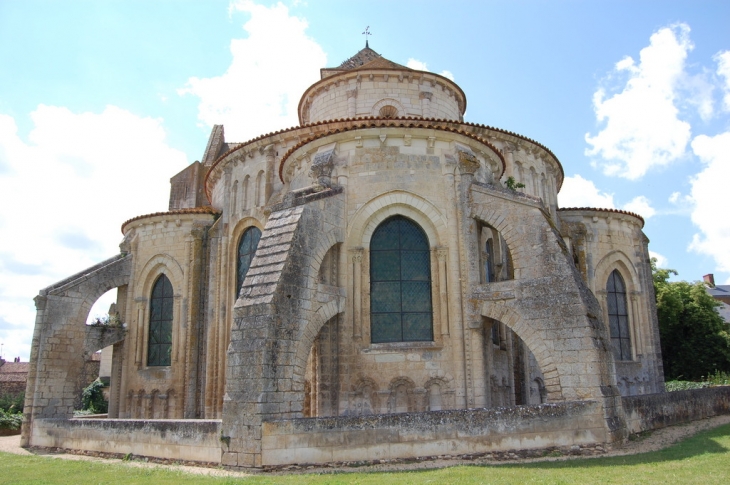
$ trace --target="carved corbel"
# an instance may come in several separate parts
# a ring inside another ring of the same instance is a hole
[[[457,152],[458,158],[459,168],[462,174],[469,174],[473,175],[479,168],[480,165],[476,156],[471,150],[461,147],[457,147]]]

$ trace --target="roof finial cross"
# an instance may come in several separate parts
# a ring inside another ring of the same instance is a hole
[[[368,41],[368,36],[372,35],[370,31],[369,30],[369,26],[367,26],[365,30],[362,34],[363,35],[365,35],[366,39],[366,48],[369,48]]]

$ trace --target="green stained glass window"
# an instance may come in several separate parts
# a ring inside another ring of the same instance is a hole
[[[173,301],[174,301],[173,288],[168,278],[163,274],[158,277],[153,287],[150,303],[150,313],[148,347],[148,353],[147,362],[148,366],[169,366],[171,363],[172,341]]]
[[[237,259],[237,293],[240,292],[242,285],[256,251],[261,235],[261,231],[255,227],[250,227],[245,231],[238,244]]]
[[[433,341],[431,289],[430,251],[427,237],[421,228],[411,220],[401,216],[396,216],[386,220],[378,226],[372,236],[370,246],[371,314],[371,342],[376,343],[414,341]]]
[[[623,279],[618,270],[614,270],[609,277],[606,288],[607,292],[607,303],[610,335],[612,344],[613,353],[616,360],[632,360],[630,333],[629,335],[629,319],[627,307],[626,292],[626,287]]]

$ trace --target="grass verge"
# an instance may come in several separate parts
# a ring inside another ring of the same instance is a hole
[[[525,484],[577,484],[600,483],[618,484],[637,483],[726,484],[730,475],[730,424],[698,434],[664,450],[636,455],[510,465],[486,465],[458,466],[436,470],[375,473],[306,474],[277,476],[263,474],[237,477],[213,477],[188,473],[161,467],[139,467],[132,464],[106,464],[97,462],[56,459],[48,456],[25,456],[0,453],[0,482],[7,484],[65,484],[76,485],[80,483],[108,484],[152,484],[156,485],[196,483],[205,484],[230,484],[234,483],[259,484],[370,484],[374,485],[403,484]]]

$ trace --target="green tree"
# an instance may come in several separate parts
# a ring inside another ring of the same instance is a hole
[[[730,327],[715,310],[721,304],[706,292],[703,282],[690,283],[685,281],[669,282],[669,276],[677,274],[676,270],[656,268],[656,259],[652,257],[652,267],[654,286],[656,297],[665,379],[670,380],[681,378],[687,380],[698,380],[716,371],[730,372]]]
[[[87,410],[97,414],[107,413],[108,407],[108,403],[105,399],[103,393],[103,388],[104,386],[100,379],[96,379],[83,390],[82,396],[83,410]]]

